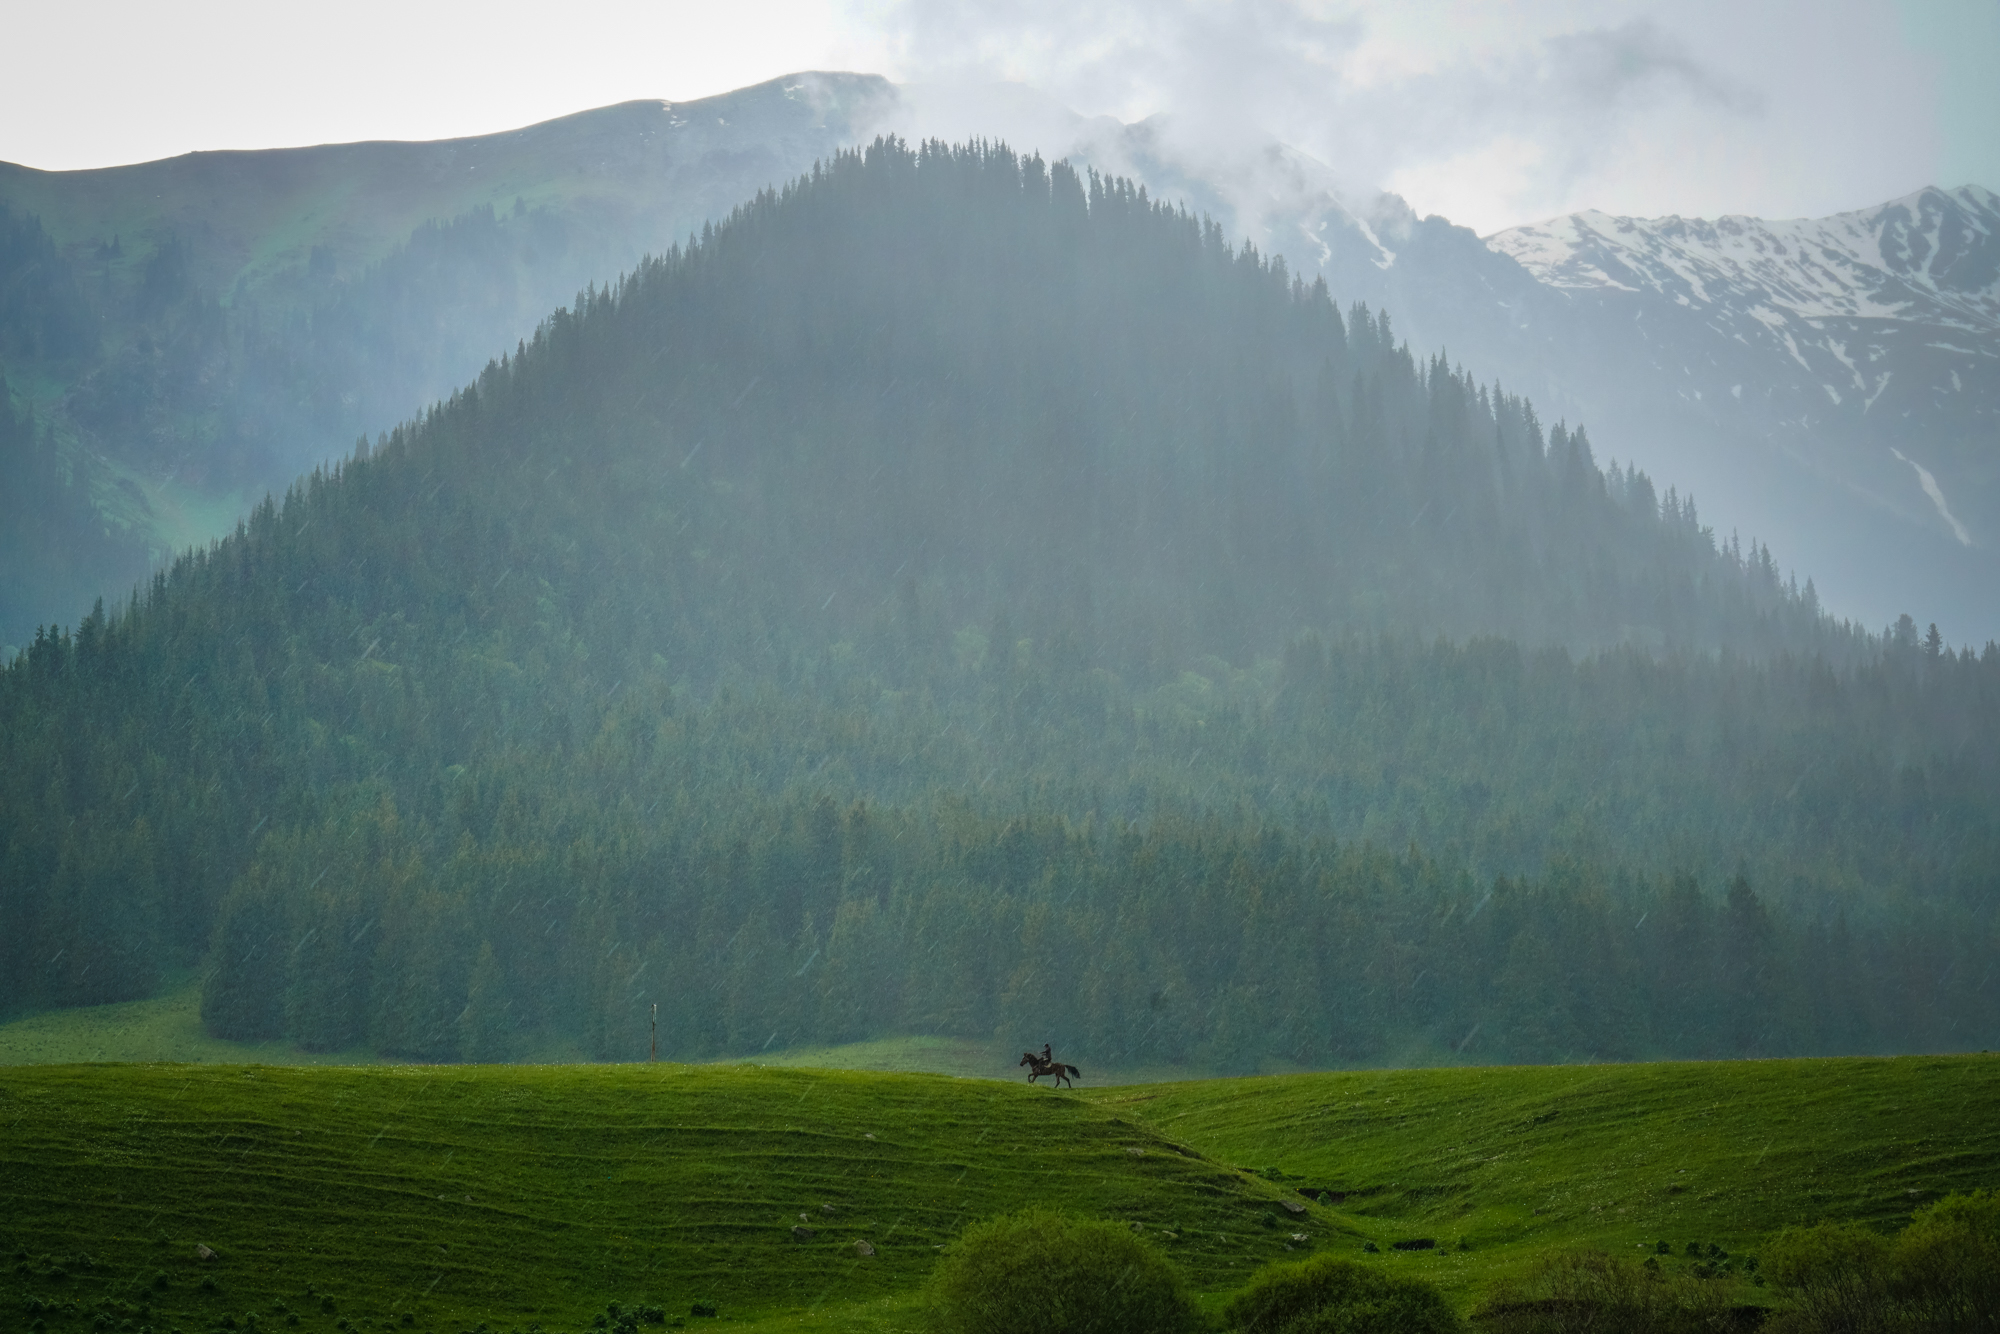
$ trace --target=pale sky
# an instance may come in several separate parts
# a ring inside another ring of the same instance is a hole
[[[1628,214],[1808,216],[1868,206],[1928,184],[2000,183],[2000,0],[1679,0],[1671,5],[1608,0],[1408,0],[1393,4],[1298,0],[1016,0],[733,0],[572,0],[561,7],[521,0],[300,2],[72,0],[60,5],[10,0],[6,21],[10,59],[0,87],[0,159],[56,170],[134,162],[200,149],[266,147],[377,138],[424,139],[491,132],[630,98],[694,99],[804,69],[851,69],[929,83],[1021,81],[1083,113],[1132,120],[1160,112],[1221,142],[1268,133],[1325,160],[1356,189],[1382,185],[1481,233],[1583,207]]]

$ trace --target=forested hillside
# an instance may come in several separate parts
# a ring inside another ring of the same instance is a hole
[[[48,607],[89,607],[94,591],[130,586],[180,527],[201,527],[180,514],[281,485],[308,461],[332,454],[364,424],[392,422],[447,387],[499,340],[495,332],[528,323],[527,309],[544,310],[542,283],[521,274],[535,252],[588,254],[571,261],[578,274],[611,268],[569,221],[549,211],[521,210],[502,217],[489,208],[417,228],[406,243],[347,280],[336,280],[325,251],[279,302],[242,299],[227,307],[202,279],[190,248],[172,235],[136,254],[113,237],[82,267],[60,252],[35,216],[13,213],[0,201],[0,383],[6,418],[0,429],[0,649],[19,644]]]
[[[181,560],[123,608],[41,636],[0,679],[0,1002],[14,1009],[143,995],[163,970],[205,961],[212,1030],[442,1059],[503,1057],[543,1031],[619,1056],[649,1003],[682,1055],[906,1031],[1038,1033],[1125,1059],[1363,1061],[1408,1041],[1512,1059],[1978,1046],[1995,1036],[1992,890],[2000,870],[2000,649],[1953,655],[1908,627],[1880,642],[1828,621],[1761,548],[1718,545],[1686,502],[1637,473],[1600,469],[1582,432],[1539,424],[1529,404],[1397,345],[1386,317],[1354,309],[1133,188],[997,149],[879,144],[836,161],[567,311],[439,408],[259,509],[231,539]]]
[[[448,393],[590,281],[603,282],[855,137],[849,126],[894,91],[876,76],[802,74],[691,103],[626,102],[499,134],[433,142],[336,144],[294,149],[206,152],[119,167],[51,173],[0,162],[0,375],[10,380],[46,463],[0,456],[0,496],[27,516],[0,534],[0,657],[10,656],[44,619],[78,620],[97,594],[130,586],[161,558],[225,532],[262,496]]]

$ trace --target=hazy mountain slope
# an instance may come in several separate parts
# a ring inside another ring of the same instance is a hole
[[[1395,196],[1355,197],[1328,166],[1274,142],[1226,151],[1170,122],[1085,119],[1024,90],[897,89],[872,76],[801,74],[698,103],[628,103],[496,135],[430,144],[379,143],[200,155],[93,172],[45,173],[0,165],[0,202],[40,218],[107,337],[93,357],[4,361],[16,389],[46,428],[76,493],[50,513],[94,507],[99,518],[8,574],[0,641],[25,639],[32,621],[77,616],[77,560],[115,595],[144,544],[158,555],[223,529],[257,494],[445,393],[587,282],[604,281],[752,194],[884,126],[993,136],[1131,176],[1327,281],[1338,298],[1392,311],[1400,334],[1535,399],[1549,417],[1590,423],[1601,446],[1698,496],[1721,526],[1771,543],[1843,613],[1880,626],[1905,609],[1971,643],[2000,634],[1992,527],[1991,276],[1991,197],[1969,187],[1814,223],[1563,220],[1484,242],[1441,218],[1420,219]],[[1786,302],[1836,271],[1835,290],[1869,294],[1867,310]],[[1832,246],[1818,278],[1797,267],[1799,244]],[[1752,263],[1752,238],[1793,254]]]
[[[628,1002],[657,997],[689,1052],[897,1031],[1082,1033],[1135,1059],[1360,1059],[1405,1034],[1541,1059],[1566,1052],[1733,1051],[1948,1045],[1984,1024],[1996,830],[2000,660],[1864,639],[1828,621],[1761,551],[1719,550],[1690,507],[1636,473],[1600,471],[1585,440],[1393,343],[1382,326],[1136,189],[1005,152],[879,144],[752,206],[547,325],[446,403],[177,565],[132,606],[36,641],[0,683],[0,973],[14,1007],[143,993],[162,969],[210,958],[204,1015],[216,1032],[440,1057],[506,1055],[534,1027],[604,1051]],[[1519,638],[1426,646],[1379,630]],[[1643,642],[1580,665],[1555,646]],[[1904,996],[1910,975],[1958,979]]]
[[[171,233],[189,246],[191,279],[227,302],[249,293],[301,284],[309,275],[314,249],[323,247],[337,273],[359,273],[400,246],[417,227],[489,207],[506,214],[517,201],[592,214],[617,247],[670,244],[766,185],[789,178],[842,142],[849,123],[894,91],[879,76],[806,73],[691,102],[639,101],[599,108],[514,130],[460,139],[423,142],[378,141],[289,149],[210,151],[128,166],[52,173],[0,162],[0,201],[37,217],[66,254],[89,258],[99,242],[121,237],[129,258]]]
[[[59,174],[0,164],[0,206],[11,220],[0,243],[0,364],[43,440],[44,466],[24,469],[12,487],[44,520],[13,543],[0,578],[0,645],[25,642],[34,625],[81,616],[93,591],[119,597],[156,559],[225,531],[259,496],[443,396],[591,281],[603,282],[852,140],[851,122],[892,91],[876,77],[804,74],[694,103],[624,103],[497,135],[433,143],[366,143],[283,150],[200,153],[139,165]]]
[[[1482,380],[1498,379],[1533,398],[1549,417],[1586,422],[1607,450],[1697,495],[1721,527],[1772,543],[1801,575],[1812,574],[1838,611],[1879,627],[1904,612],[1941,623],[1956,643],[2000,638],[2000,549],[1988,538],[2000,393],[1992,374],[1994,224],[1991,192],[1931,190],[1840,218],[1781,223],[1569,218],[1483,240],[1440,217],[1419,218],[1403,200],[1344,181],[1338,169],[1274,141],[1223,144],[1207,127],[1160,116],[1135,125],[1076,117],[1020,88],[958,91],[910,88],[883,115],[914,128],[931,118],[971,127],[981,112],[1016,142],[1136,178],[1162,197],[1185,200],[1304,273],[1323,275],[1340,298],[1388,309],[1414,347],[1445,350]],[[1705,274],[1697,295],[1683,275]]]
[[[1943,622],[1953,639],[1977,643],[2000,635],[2000,550],[1992,539],[2000,393],[1993,317],[1993,196],[1976,188],[1925,192],[1858,214],[1794,223],[1617,220],[1586,214],[1489,238],[1490,244],[1438,217],[1419,220],[1394,196],[1353,207],[1335,191],[1331,172],[1272,149],[1287,185],[1249,211],[1219,196],[1220,213],[1347,297],[1385,304],[1417,346],[1442,347],[1474,372],[1530,394],[1552,415],[1585,421],[1617,454],[1700,495],[1721,523],[1776,545],[1793,568],[1813,575],[1841,612],[1879,625],[1903,610]]]
[[[1811,563],[1824,580],[1875,584],[1870,596],[1886,596],[1883,574],[1900,583],[1913,610],[1930,598],[1958,636],[1989,637],[2000,627],[2000,602],[1990,596],[2000,568],[2000,331],[2000,199],[1970,185],[1954,191],[1926,190],[1875,208],[1818,220],[1638,220],[1585,213],[1500,233],[1489,244],[1571,299],[1573,364],[1605,375],[1593,421],[1624,433],[1618,396],[1665,405],[1681,432],[1735,441],[1754,467],[1758,454],[1783,460],[1802,483],[1840,496],[1827,507],[1764,529],[1801,556],[1827,550],[1830,530],[1848,550]]]

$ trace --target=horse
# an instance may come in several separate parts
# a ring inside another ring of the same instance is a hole
[[[1071,1077],[1081,1077],[1082,1072],[1077,1067],[1030,1052],[1024,1052],[1018,1065],[1030,1068],[1029,1083],[1033,1083],[1041,1076],[1049,1076],[1057,1080],[1060,1086],[1074,1087],[1070,1082]]]

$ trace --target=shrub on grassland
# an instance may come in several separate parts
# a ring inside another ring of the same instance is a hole
[[[1231,1301],[1224,1314],[1229,1326],[1249,1334],[1458,1334],[1463,1325],[1436,1287],[1421,1280],[1393,1275],[1371,1266],[1334,1256],[1321,1256],[1300,1262],[1270,1266],[1256,1274],[1247,1289]]]
[[[1874,1331],[1922,1330],[1926,1334],[2000,1334],[2000,1194],[1982,1191],[1950,1196],[1919,1212],[1903,1232],[1888,1239],[1857,1223],[1828,1223],[1785,1231],[1766,1247],[1763,1269],[1785,1302],[1767,1327],[1773,1334],[1870,1334]]]
[[[1890,1242],[1861,1223],[1830,1222],[1784,1230],[1764,1248],[1762,1270],[1786,1300],[1770,1327],[1785,1334],[1860,1334],[1888,1328],[1888,1265]]]
[[[1123,1225],[1037,1209],[973,1224],[948,1248],[932,1277],[929,1296],[934,1325],[945,1334],[1179,1334],[1193,1334],[1203,1323],[1177,1271],[1167,1259]]]
[[[1598,1252],[1584,1251],[1549,1255],[1538,1262],[1525,1279],[1503,1284],[1487,1295],[1471,1318],[1481,1334],[1702,1334],[1752,1325],[1761,1313],[1731,1305],[1732,1284],[1709,1273],[1669,1272],[1656,1262],[1642,1263]]]

